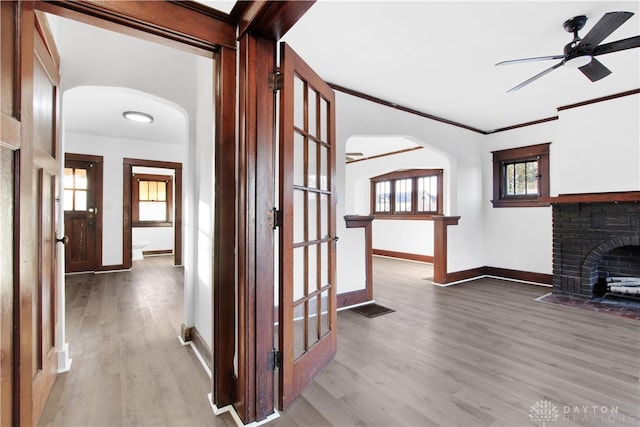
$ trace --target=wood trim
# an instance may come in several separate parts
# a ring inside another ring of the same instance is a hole
[[[174,177],[171,175],[132,173],[132,195],[131,199],[132,203],[132,227],[172,227],[174,214]],[[166,221],[140,221],[139,217],[140,203],[139,185],[134,185],[135,180],[140,181],[165,182],[166,186],[166,202],[165,217]]]
[[[520,207],[544,207],[550,205],[542,200],[549,196],[550,188],[550,163],[549,159],[550,143],[543,143],[527,146],[493,151],[492,168],[493,172],[492,176],[493,196],[492,203],[494,208],[511,207],[515,208]],[[502,195],[503,175],[503,166],[505,162],[517,162],[536,159],[538,162],[538,168],[539,180],[538,180],[540,196],[522,197],[511,197]]]
[[[446,278],[441,282],[436,283],[442,284],[446,284],[470,279],[479,278],[485,275],[486,267],[478,267],[478,268],[448,273],[446,274]]]
[[[640,202],[640,191],[630,191],[626,192],[615,192],[593,193],[562,194],[554,197],[550,197],[542,199],[544,201],[551,204],[582,203],[606,203],[629,202]]]
[[[0,234],[8,240],[0,254],[0,352],[2,359],[0,366],[0,425],[13,425],[14,382],[16,378],[14,374],[14,352],[15,348],[14,339],[14,278],[15,274],[14,263],[14,235],[15,230],[13,225],[15,213],[14,195],[15,173],[15,159],[14,152],[7,148],[0,146],[0,192],[3,196],[0,212]]]
[[[104,160],[103,156],[83,154],[71,153],[64,153],[65,157],[65,160],[78,161],[82,161],[98,163],[102,163],[105,161]]]
[[[371,216],[347,215],[344,217],[347,228],[364,228],[365,236],[365,301],[373,300],[373,272],[372,259],[374,252],[372,244],[372,222],[375,218]],[[337,308],[342,307],[338,304]]]
[[[21,133],[21,126],[19,121],[3,112],[0,116],[0,145],[6,146],[11,149],[17,149],[20,147]]]
[[[19,58],[21,50],[19,16],[20,3],[14,1],[8,2],[0,0],[0,25],[2,29],[0,36],[0,91],[2,95],[0,99],[0,110],[2,117],[0,124],[0,143],[8,144],[17,148],[20,144],[19,134],[20,102],[20,63]],[[6,128],[12,121],[16,122],[10,132]],[[13,134],[14,138],[10,138]]]
[[[345,215],[344,217],[347,228],[364,228],[368,227],[375,218],[374,216],[368,215]]]
[[[213,355],[211,349],[201,335],[195,326],[188,327],[182,323],[180,336],[183,342],[192,344],[205,362],[210,371],[213,372]]]
[[[339,309],[374,300],[367,295],[367,289],[360,289],[354,291],[346,292],[337,294],[337,309]]]
[[[37,229],[34,214],[38,207],[34,205],[33,126],[33,73],[35,56],[34,51],[34,24],[35,19],[32,2],[24,1],[18,4],[16,8],[17,45],[15,54],[16,66],[14,93],[17,99],[14,99],[15,113],[21,123],[21,143],[20,150],[16,152],[15,208],[16,212],[14,238],[14,316],[14,425],[31,426],[36,424],[37,420],[32,419],[33,395],[33,342],[36,331],[33,322],[33,285],[38,279]]]
[[[483,130],[460,123],[426,113],[385,100],[333,83],[328,83],[332,88],[337,91],[378,104],[412,114],[425,118],[468,130],[485,135],[487,135],[516,129],[558,120],[559,116],[554,116],[490,130]],[[557,110],[561,111],[572,108],[575,108],[594,103],[607,101],[618,98],[635,94],[640,93],[640,88],[628,91],[565,106],[558,107]],[[355,160],[347,163],[351,163],[376,158],[374,156],[368,158]]]
[[[564,106],[558,107],[557,110],[562,111],[566,110],[596,103],[603,102],[607,101],[640,93],[640,89],[635,89],[623,92],[602,97],[584,101]]]
[[[181,331],[180,336],[183,342],[190,342],[192,339],[194,326],[188,327],[184,324],[182,324],[181,327]]]
[[[379,249],[373,249],[373,255],[383,256],[420,262],[433,263],[434,257],[429,255],[426,255],[409,253]]]
[[[140,227],[139,223],[134,225],[132,196],[133,192],[132,184],[133,166],[148,167],[170,169],[174,169],[173,189],[175,196],[173,203],[175,215],[173,220],[174,232],[174,265],[183,265],[183,258],[182,215],[183,209],[182,180],[182,163],[145,159],[123,158],[123,264],[131,268],[131,263],[132,251],[131,246],[132,242],[131,229],[133,226]]]
[[[142,251],[143,255],[168,255],[173,254],[173,251],[169,249],[165,250],[154,250]]]
[[[376,159],[393,155],[400,154],[417,150],[425,148],[422,146],[418,146],[416,147],[415,147],[399,150],[386,153],[367,157],[362,158],[349,161],[345,161],[347,165],[353,163]]]
[[[551,285],[553,278],[552,274],[537,273],[518,270],[515,270],[488,266],[484,268],[484,275],[487,275],[510,279]]]
[[[394,214],[378,213],[373,214],[375,219],[382,220],[395,220],[418,221],[429,221],[434,219],[432,218],[442,216],[437,214],[418,214],[402,213]]]
[[[239,85],[239,121],[241,125],[239,138],[238,223],[238,381],[235,408],[244,423],[262,420],[274,412],[274,373],[267,358],[274,347],[274,265],[275,261],[273,228],[269,224],[268,214],[274,206],[275,186],[273,175],[275,164],[275,99],[270,80],[276,65],[276,42],[246,34],[240,38]]]
[[[450,225],[457,225],[461,216],[433,216],[434,226],[434,254],[433,258],[434,270],[434,282],[439,283],[446,283],[447,279],[447,227]]]
[[[129,270],[131,269],[131,265],[127,266],[124,263],[122,264],[106,265],[100,266],[98,270],[95,271],[104,272],[116,271],[125,270]]]
[[[256,372],[255,376],[256,386],[256,420],[263,420],[274,412],[274,372],[268,357],[274,347],[275,338],[273,325],[274,299],[275,286],[274,279],[275,260],[274,245],[275,237],[273,229],[269,227],[269,219],[268,214],[274,206],[275,186],[274,176],[276,148],[276,100],[267,76],[272,76],[276,66],[277,48],[276,42],[265,39],[257,38],[254,53],[249,49],[248,60],[255,61],[255,120],[255,221],[254,230],[256,242],[255,275],[256,301],[255,312]],[[297,5],[305,11],[313,2],[308,5]],[[291,9],[290,5],[283,10]],[[297,21],[298,15],[293,22]]]
[[[106,29],[160,43],[197,54],[216,51],[219,46],[235,48],[236,30],[235,26],[226,15],[209,8],[197,8],[180,1],[147,1],[141,2],[125,1],[94,0],[96,1],[36,1],[37,9]]]
[[[235,299],[236,281],[236,209],[232,208],[236,202],[236,108],[236,52],[232,49],[222,47],[214,62],[214,91],[216,116],[214,132],[216,148],[214,152],[215,158],[214,175],[214,212],[215,218],[214,229],[213,280],[212,299],[213,345],[214,349],[212,395],[213,403],[219,408],[232,404],[234,400],[233,394],[235,375],[234,359],[236,343],[235,337],[236,323]]]
[[[173,169],[175,170],[182,169],[182,163],[178,162],[159,161],[155,160],[147,159],[123,158],[123,164],[129,164],[133,166],[148,167],[156,168]]]
[[[529,272],[525,271],[501,268],[497,267],[484,266],[471,269],[448,273],[447,274],[445,281],[437,283],[446,284],[480,278],[484,276],[491,276],[499,278],[550,285],[552,284],[553,275],[541,273]]]
[[[123,166],[123,229],[122,264],[124,268],[129,269],[132,267],[132,205],[131,199],[132,189],[132,180],[131,180],[133,165],[124,161]]]
[[[238,39],[248,33],[267,40],[278,41],[314,4],[316,0],[310,0],[306,1],[244,1],[236,3],[230,15],[236,19],[238,24]]]
[[[444,169],[410,169],[408,170],[398,170],[370,178],[370,210],[376,219],[398,219],[429,220],[435,215],[442,215],[443,207]],[[436,211],[418,211],[418,179],[425,177],[433,177],[437,177],[437,192]],[[405,179],[411,179],[413,183],[411,193],[411,212],[400,212],[396,211],[396,182]],[[376,200],[377,194],[376,185],[380,182],[390,182],[390,212],[376,212]]]
[[[491,130],[485,132],[487,135],[495,133],[507,131],[521,128],[544,123],[557,120],[560,118],[557,116],[553,116],[551,117],[545,118],[528,122],[500,128]]]
[[[340,92],[378,104],[391,108],[419,116],[425,118],[457,127],[481,134],[486,134],[486,132],[482,130],[457,122],[426,113],[385,100],[333,83],[328,82],[329,86],[333,89]]]
[[[42,40],[45,43],[47,52],[49,53],[50,59],[54,62],[56,71],[60,69],[60,56],[56,45],[54,40],[55,40],[47,19],[42,11],[37,10],[35,11],[36,19],[36,27],[39,33],[41,34]]]
[[[205,362],[210,371],[213,372],[213,357],[211,349],[197,329],[198,328],[192,327],[191,330],[190,340],[193,344],[200,355]]]

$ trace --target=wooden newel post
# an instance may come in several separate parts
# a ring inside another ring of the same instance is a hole
[[[460,218],[460,216],[433,216],[434,226],[434,282],[436,283],[443,284],[447,282],[447,226],[452,225],[457,225]]]

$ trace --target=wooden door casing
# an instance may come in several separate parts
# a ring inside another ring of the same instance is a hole
[[[33,87],[33,120],[32,124],[33,146],[33,187],[32,191],[33,205],[37,214],[33,217],[35,221],[37,262],[38,267],[36,280],[32,283],[32,353],[32,420],[35,424],[39,419],[57,374],[56,332],[57,314],[56,294],[57,290],[56,245],[56,201],[58,168],[57,153],[57,122],[59,77],[57,64],[51,56],[50,50],[53,40],[46,40],[42,31],[44,24],[37,25],[34,34]]]
[[[279,408],[286,409],[304,389],[334,357],[337,349],[335,247],[336,237],[335,143],[335,97],[333,91],[288,45],[281,43],[280,147],[279,152],[279,188],[282,223],[280,230],[279,348],[282,355],[282,364],[279,379]]]
[[[0,244],[0,350],[1,354],[0,373],[0,426],[12,425],[12,414],[14,401],[13,390],[14,385],[13,366],[13,354],[14,348],[13,341],[14,309],[13,311],[14,287],[13,245],[14,227],[13,215],[14,211],[14,175],[15,171],[13,151],[0,145],[0,236],[2,236],[2,244]]]
[[[33,195],[34,159],[38,154],[33,151],[33,98],[32,83],[34,52],[34,34],[35,14],[44,11],[123,33],[154,40],[166,46],[172,46],[198,54],[220,52],[220,67],[215,72],[222,78],[215,95],[216,111],[226,112],[216,115],[215,137],[218,157],[223,159],[216,168],[216,186],[226,189],[235,187],[235,162],[226,160],[234,159],[236,90],[235,69],[236,24],[222,14],[211,13],[211,9],[183,2],[102,2],[97,6],[91,2],[36,2],[24,0],[20,1],[0,1],[1,26],[0,79],[2,94],[0,104],[2,124],[0,130],[2,149],[12,151],[7,155],[14,159],[13,264],[13,366],[9,367],[13,374],[13,407],[10,424],[28,426],[37,424],[37,420],[32,420],[33,395],[32,354],[32,284],[38,277],[37,232],[33,218],[36,208],[33,204],[37,197]],[[216,289],[224,288],[213,302],[220,333],[213,336],[215,347],[225,356],[216,361],[212,399],[220,408],[232,402],[232,382],[226,373],[233,371],[234,327],[234,290],[226,284],[233,282],[235,266],[233,261],[234,250],[225,251],[216,260]],[[216,247],[234,248],[236,211],[216,201],[216,206],[223,206],[216,215]],[[2,193],[0,202],[7,207],[8,200]],[[11,361],[7,358],[3,358],[3,367]],[[229,191],[220,191],[215,195],[221,194],[228,195]],[[11,271],[2,269],[3,276]]]

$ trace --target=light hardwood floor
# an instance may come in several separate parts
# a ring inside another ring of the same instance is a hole
[[[178,338],[183,320],[183,269],[172,266],[172,256],[146,257],[143,261],[135,261],[130,272],[72,275],[66,277],[66,326],[72,361],[71,371],[59,375],[40,421],[41,426],[185,426],[198,425],[221,426],[236,426],[229,414],[214,417],[206,395],[211,391],[211,381],[192,350],[180,345]]]
[[[433,276],[430,265],[376,257],[374,263],[374,294],[377,302],[397,311],[370,320],[347,310],[338,314],[338,356],[272,426],[541,426],[543,422],[530,419],[532,405],[545,400],[557,410],[558,418],[546,421],[546,427],[586,426],[636,426],[640,424],[640,322],[606,314],[536,302],[535,298],[549,292],[549,288],[491,279],[484,279],[444,288],[434,286],[425,278]],[[73,276],[67,282],[67,331],[73,359],[72,371],[59,376],[40,424],[46,425],[233,425],[230,416],[214,417],[205,397],[211,384],[190,350],[179,346],[176,338],[182,319],[181,271],[150,257],[135,265],[131,273]]]

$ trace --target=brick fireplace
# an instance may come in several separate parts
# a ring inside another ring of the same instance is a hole
[[[622,193],[606,193],[565,195],[549,198],[553,208],[553,293],[568,295],[589,299],[603,296],[607,291],[607,278],[619,277],[640,278],[640,192],[626,192]]]

